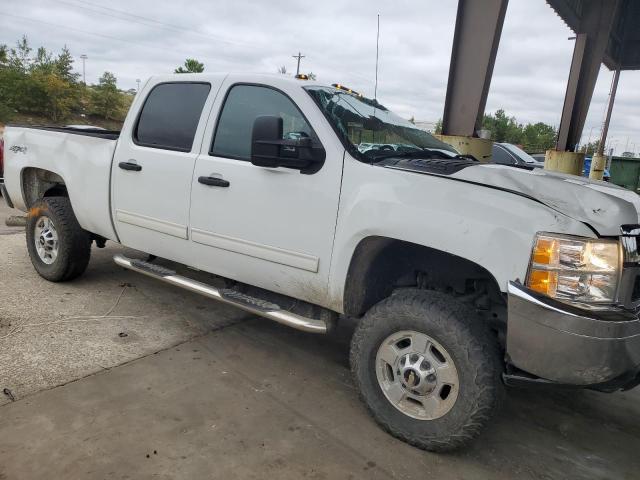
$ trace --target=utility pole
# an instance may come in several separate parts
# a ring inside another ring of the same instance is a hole
[[[85,54],[83,54],[79,57],[82,59],[83,69],[83,82],[86,87],[86,77],[85,62],[88,58],[89,57]]]
[[[140,79],[136,79],[137,87],[137,88],[136,92],[139,92],[140,86],[141,79],[140,81]]]
[[[305,57],[303,54],[302,56],[300,52],[296,55],[291,56],[294,58],[297,58],[297,68],[296,75],[299,75],[300,73],[300,64],[301,58],[305,58]]]
[[[608,133],[611,117],[613,106],[614,105],[617,88],[620,74],[620,66],[614,72],[614,73],[610,90],[607,108],[601,131],[601,134],[597,153],[603,156]]]

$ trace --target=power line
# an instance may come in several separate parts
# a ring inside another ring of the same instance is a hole
[[[28,17],[21,16],[7,13],[3,13],[2,16],[15,18],[45,25],[60,29],[75,31],[85,34],[117,41],[131,45],[132,44],[148,48],[156,49],[165,53],[166,53],[166,49],[155,45],[134,42],[120,38],[84,30],[73,27],[58,24],[35,19]]]
[[[184,34],[191,34],[210,39],[224,43],[250,48],[257,48],[258,45],[240,42],[215,35],[207,34],[192,30],[192,28],[174,24],[162,22],[149,17],[142,16],[125,11],[100,5],[84,0],[73,0],[73,3],[67,0],[58,0],[58,3],[64,3],[74,7],[83,9],[96,14],[106,16],[120,20],[143,25],[154,28],[159,28]],[[94,10],[97,8],[118,14],[119,16],[102,11]],[[76,4],[75,2],[91,6],[92,8],[84,7]],[[125,17],[132,17],[130,18],[122,18]]]

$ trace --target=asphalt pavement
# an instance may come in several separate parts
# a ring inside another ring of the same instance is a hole
[[[389,479],[638,479],[640,470],[640,390],[610,394],[576,390],[510,390],[503,410],[478,442],[462,453],[439,455],[420,451],[387,435],[370,419],[353,386],[348,366],[348,348],[353,322],[345,322],[334,336],[319,336],[298,332],[119,268],[111,260],[115,252],[140,257],[144,254],[109,243],[106,249],[94,249],[87,274],[73,282],[52,285],[39,277],[30,265],[21,228],[8,231],[2,227],[8,209],[0,202],[0,479],[228,479],[267,478],[290,479]],[[201,273],[200,280],[216,281]]]

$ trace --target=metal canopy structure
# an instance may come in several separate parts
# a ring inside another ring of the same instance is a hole
[[[580,139],[602,62],[611,70],[640,70],[640,0],[547,0],[547,2],[576,35],[574,50],[556,147],[557,151],[574,151]],[[508,0],[459,0],[443,119],[442,133],[446,135],[476,137],[485,107]]]
[[[615,20],[609,36],[608,43],[603,60],[604,64],[611,70],[636,70],[640,69],[640,3],[636,0],[621,0],[619,4],[619,13]],[[581,26],[588,10],[593,8],[592,4],[597,3],[592,0],[547,0],[548,4],[552,7],[570,29],[577,34],[583,31]],[[615,4],[615,0],[608,0],[607,3]]]
[[[443,134],[448,135],[471,136],[480,129],[485,107],[507,6],[509,0],[459,0],[453,43],[443,121]]]
[[[621,70],[636,70],[640,68],[640,3],[636,0],[547,0],[547,2],[576,35],[576,39],[562,115],[558,133],[557,150],[575,150],[580,140],[601,64],[603,63],[611,70],[617,71],[615,85]],[[600,145],[600,154],[604,145],[616,89],[612,89],[612,93]]]

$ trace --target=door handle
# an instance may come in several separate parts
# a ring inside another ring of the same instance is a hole
[[[207,176],[201,176],[198,178],[198,182],[205,185],[212,186],[225,187],[229,187],[230,182],[221,178],[217,177]]]
[[[137,164],[131,161],[126,161],[128,162],[120,162],[118,167],[124,170],[135,171],[140,171],[142,170],[142,166]]]

